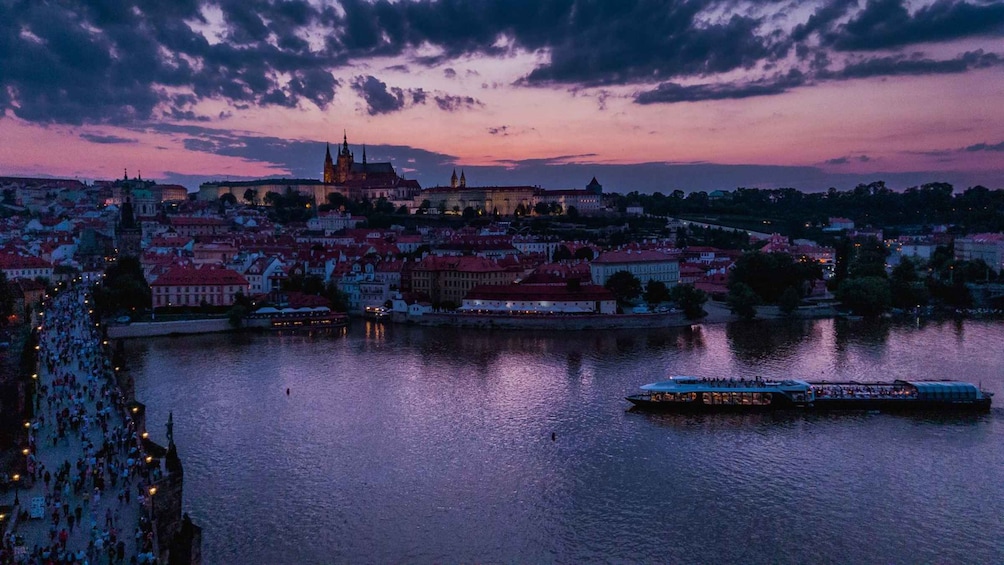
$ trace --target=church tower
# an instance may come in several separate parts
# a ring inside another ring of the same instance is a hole
[[[459,187],[462,188],[466,188],[466,179],[465,174],[462,169],[462,172],[459,181]]]
[[[334,184],[336,176],[335,168],[330,151],[330,144],[326,144],[326,152],[323,170],[323,182],[326,184]]]
[[[450,181],[450,187],[455,189],[458,188],[458,178],[454,168]]]
[[[347,134],[343,131],[343,145],[341,149],[338,153],[335,172],[335,178],[337,183],[345,183],[349,178],[354,160],[354,156],[349,150],[347,142]]]
[[[120,257],[137,257],[141,254],[142,227],[137,223],[134,215],[133,206],[130,199],[126,198],[125,202],[121,205],[120,216],[116,231],[118,255]]]

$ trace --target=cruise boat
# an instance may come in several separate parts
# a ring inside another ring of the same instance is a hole
[[[643,393],[626,397],[638,408],[661,411],[684,412],[747,412],[792,409],[823,410],[938,411],[963,411],[984,412],[990,410],[992,394],[972,384],[949,380],[898,380],[883,383],[831,382],[810,382],[796,379],[774,380],[757,377],[752,379],[708,378],[688,376],[672,376],[669,380],[641,386]]]

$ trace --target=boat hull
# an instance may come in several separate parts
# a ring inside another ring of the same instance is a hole
[[[990,398],[967,401],[900,399],[817,399],[813,402],[795,403],[780,395],[776,395],[770,404],[763,405],[723,404],[704,404],[702,395],[692,402],[653,401],[649,395],[633,395],[626,397],[637,409],[656,412],[687,413],[751,413],[787,410],[824,411],[872,411],[902,413],[918,412],[973,413],[988,412],[992,406]]]

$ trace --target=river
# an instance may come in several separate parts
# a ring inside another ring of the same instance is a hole
[[[185,507],[203,530],[204,564],[409,563],[1004,563],[1004,375],[1004,325],[993,322],[878,323],[817,320],[739,323],[657,331],[565,333],[485,332],[383,325],[357,321],[348,330],[326,335],[212,335],[127,341],[126,350],[153,439],[165,443],[164,422],[173,410],[176,443],[185,466]],[[952,378],[980,383],[998,396],[991,414],[965,417],[900,416],[880,414],[672,416],[631,412],[624,396],[668,374],[875,381],[899,378]]]

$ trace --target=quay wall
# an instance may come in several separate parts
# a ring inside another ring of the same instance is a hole
[[[227,318],[217,319],[187,320],[152,322],[139,322],[128,324],[107,326],[108,335],[110,339],[122,339],[177,335],[185,335],[223,332],[235,330]],[[268,327],[269,319],[246,319],[244,327]]]
[[[476,314],[431,313],[404,319],[404,322],[427,326],[490,329],[555,330],[564,331],[623,329],[651,329],[686,326],[696,323],[685,319],[680,313],[619,315],[599,314],[600,315],[536,316],[485,315]]]

